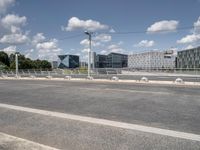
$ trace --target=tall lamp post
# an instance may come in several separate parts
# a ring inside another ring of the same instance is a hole
[[[88,77],[90,77],[91,67],[91,37],[92,39],[91,35],[92,37],[92,32],[85,31],[85,34],[89,36],[89,44],[88,57]]]
[[[16,52],[15,57],[16,70],[16,76],[18,79],[18,54]]]

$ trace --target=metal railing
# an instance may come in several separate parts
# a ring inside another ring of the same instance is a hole
[[[157,69],[151,69],[143,70],[145,69],[127,68],[97,68],[93,70],[91,70],[91,76],[95,79],[112,79],[113,76],[115,76],[121,80],[139,80],[143,77],[147,77],[150,80],[162,80],[173,81],[177,78],[183,78],[184,81],[199,82],[200,82],[200,69],[185,69],[181,68],[171,69],[161,69],[163,68]],[[43,70],[27,69],[25,70],[19,70],[17,75],[19,76],[17,77],[29,77],[34,78],[32,77],[39,78],[39,77],[46,78],[64,78],[67,76],[73,78],[87,78],[87,69],[65,69],[47,70]],[[16,75],[15,70],[0,70],[0,77],[16,77]]]

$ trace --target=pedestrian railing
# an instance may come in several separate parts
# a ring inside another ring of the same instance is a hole
[[[132,68],[122,68],[124,69],[118,68],[96,68],[98,69],[91,70],[91,74],[90,74],[93,79],[106,79],[115,80],[113,79],[122,80],[132,80],[143,81],[142,78],[145,77],[149,80],[147,81],[156,80],[161,80],[174,81],[178,78],[180,78],[184,80],[184,81],[195,82],[200,82],[200,69],[184,69],[180,68],[172,69],[154,69],[148,70]],[[88,78],[87,70],[85,69],[70,69],[62,70],[64,69],[48,70],[24,69],[20,69],[17,74],[14,70],[0,70],[0,77],[4,78],[9,77],[14,77],[18,76],[19,77],[40,78],[63,78],[67,79],[76,78]]]

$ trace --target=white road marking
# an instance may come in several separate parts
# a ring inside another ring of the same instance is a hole
[[[58,149],[48,146],[38,143],[24,139],[10,135],[0,132],[0,146],[1,144],[3,145],[7,148],[8,146],[8,149],[20,149],[18,150],[23,149],[29,149],[34,150],[32,149],[48,150],[58,150]],[[8,144],[10,145],[7,145]]]
[[[104,119],[100,119],[96,118],[82,116],[69,114],[62,113],[49,111],[37,109],[30,108],[12,105],[4,104],[0,103],[0,107],[14,110],[21,111],[25,112],[38,114],[47,116],[60,118],[73,120],[78,121],[80,121],[94,124],[101,125],[109,126],[117,128],[121,128],[130,130],[134,130],[144,132],[156,134],[161,135],[168,136],[176,138],[186,139],[188,140],[199,141],[200,143],[200,135],[189,133],[176,131],[158,128],[140,125],[127,123],[114,121]]]

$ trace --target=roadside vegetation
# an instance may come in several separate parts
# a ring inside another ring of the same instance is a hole
[[[19,69],[42,69],[42,70],[46,69],[50,70],[51,68],[51,63],[46,60],[42,60],[36,59],[38,60],[32,60],[29,58],[27,58],[23,55],[19,53],[18,54],[18,59],[19,65]],[[15,69],[15,54],[11,54],[10,56],[6,53],[2,51],[0,51],[0,70],[11,70]]]

